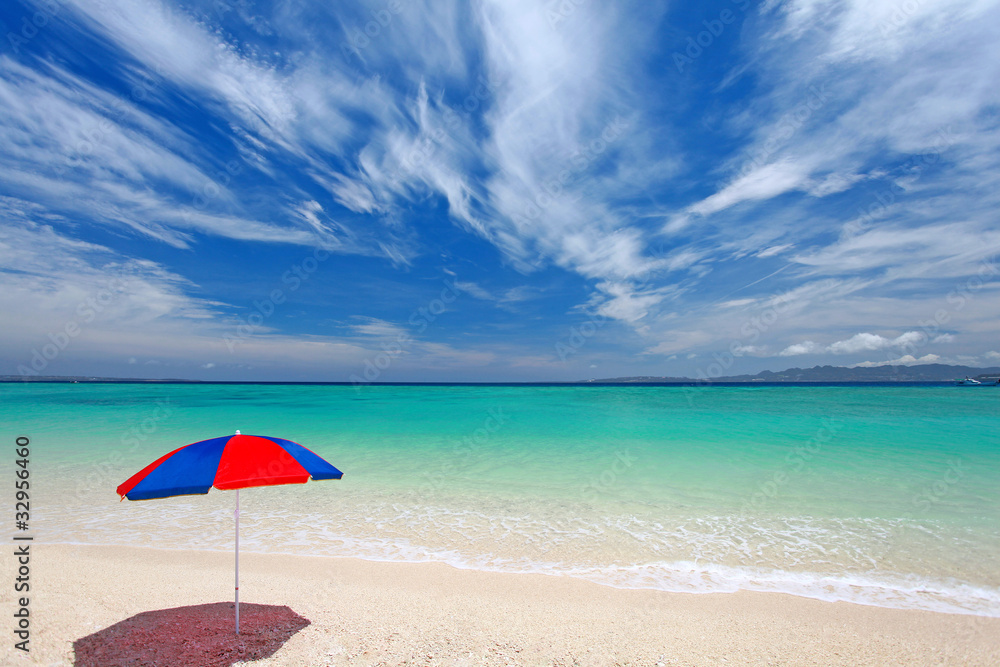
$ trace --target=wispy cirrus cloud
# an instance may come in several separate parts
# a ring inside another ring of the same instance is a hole
[[[189,373],[196,367],[231,372],[237,368],[274,372],[289,364],[293,367],[313,366],[320,373],[357,367],[361,360],[383,353],[382,343],[403,337],[409,342],[396,364],[403,368],[486,366],[497,360],[492,352],[465,349],[426,340],[416,330],[371,317],[358,322],[344,335],[287,336],[268,324],[254,326],[252,335],[240,338],[237,345],[227,346],[225,340],[236,332],[238,323],[230,314],[234,305],[189,295],[194,287],[187,279],[155,262],[124,256],[105,246],[80,241],[58,231],[68,221],[34,203],[2,196],[0,206],[0,274],[5,288],[0,291],[0,309],[8,313],[31,313],[31,318],[9,318],[4,327],[4,360],[12,372],[27,375],[77,374],[86,359],[94,356],[118,358],[122,367],[139,363]]]
[[[184,277],[148,260],[126,257],[102,245],[84,242],[61,233],[56,227],[65,226],[67,221],[31,202],[5,197],[0,199],[0,212],[5,224],[0,229],[0,266],[5,288],[0,293],[0,306],[7,313],[31,313],[31,318],[10,318],[4,332],[8,352],[29,361],[31,349],[51,342],[42,332],[62,337],[68,326],[78,331],[73,335],[75,347],[102,345],[113,332],[127,331],[137,340],[155,330],[166,336],[168,329],[179,335],[189,326],[200,327],[215,320],[220,304],[210,299],[191,297],[186,292],[191,285]]]
[[[760,335],[778,342],[797,327],[817,328],[829,320],[841,331],[851,322],[912,325],[936,311],[914,299],[914,280],[936,294],[940,304],[995,255],[1000,245],[990,213],[998,199],[988,182],[997,171],[1000,130],[992,119],[999,97],[988,81],[996,78],[999,55],[993,21],[998,15],[997,3],[924,3],[905,7],[898,2],[820,4],[795,2],[766,6],[743,44],[749,64],[733,67],[744,77],[751,73],[767,85],[728,124],[734,134],[745,138],[743,146],[720,164],[715,191],[666,216],[665,234],[698,249],[710,237],[718,248],[743,247],[750,226],[761,243],[753,256],[760,261],[793,247],[791,268],[765,284],[770,289],[794,280],[816,285],[815,276],[824,275],[856,283],[853,296],[814,301],[802,311],[815,317],[813,327],[795,313],[786,313]],[[732,320],[693,306],[692,328],[733,332]],[[773,354],[827,354],[832,343],[803,342],[772,346]],[[681,351],[684,338],[655,326],[651,335],[679,341],[654,347],[664,354]],[[949,317],[982,317],[993,295],[980,294],[972,312],[949,313]],[[855,318],[851,307],[863,309]]]
[[[893,196],[901,217],[893,221],[898,232],[930,225],[928,237],[943,220],[924,217],[920,208],[939,197],[952,197],[958,191],[973,204],[980,195],[994,201],[983,180],[968,174],[965,165],[990,163],[990,174],[997,166],[995,149],[1000,136],[995,128],[982,133],[981,113],[998,102],[989,80],[996,79],[997,43],[984,18],[998,15],[995,3],[925,3],[909,8],[895,2],[851,2],[821,7],[812,2],[794,2],[773,7],[761,17],[760,31],[746,42],[755,73],[771,84],[770,92],[755,98],[732,124],[734,131],[746,133],[749,141],[725,163],[729,178],[723,178],[718,191],[677,213],[666,229],[677,231],[693,217],[712,217],[740,205],[753,205],[742,216],[766,224],[779,196],[799,193],[792,198],[808,201],[862,188],[859,208],[873,201],[892,183],[902,183],[906,196]],[[814,218],[810,225],[784,230],[783,239],[814,245],[825,225],[831,231],[850,220]],[[973,205],[962,224],[971,234],[988,229],[985,206]],[[934,170],[936,187],[929,191],[918,179]],[[884,171],[886,162],[904,167],[902,172]],[[906,161],[906,155],[928,156],[924,162]],[[729,218],[709,222],[725,231]],[[941,248],[940,257],[951,256],[951,248]],[[904,237],[896,245],[899,249],[909,244]],[[972,62],[989,64],[970,68]],[[846,266],[844,274],[857,268]]]
[[[507,357],[537,362],[553,350],[505,348],[470,332],[531,327],[563,332],[579,316],[607,320],[578,355],[626,365],[660,357],[680,362],[724,348],[739,356],[777,360],[789,355],[853,355],[902,349],[895,341],[944,308],[949,320],[926,337],[926,346],[957,346],[979,355],[991,346],[992,275],[979,276],[1000,248],[995,222],[1000,164],[998,2],[819,2],[804,0],[751,6],[683,73],[670,66],[669,52],[701,21],[666,3],[580,4],[554,22],[549,7],[529,2],[409,2],[389,11],[384,3],[223,6],[200,2],[68,0],[46,33],[16,54],[0,55],[0,182],[24,210],[10,243],[50,242],[81,275],[118,263],[143,262],[163,310],[156,318],[202,342],[212,337],[211,319],[236,314],[238,289],[202,267],[212,259],[244,253],[277,277],[296,261],[286,250],[320,248],[334,256],[318,295],[298,311],[309,323],[273,320],[243,349],[265,357],[278,341],[303,352],[329,344],[330,359],[359,354],[377,338],[373,322],[402,328],[416,304],[388,293],[372,299],[356,276],[393,271],[415,294],[450,271],[464,300],[413,359],[439,353],[474,364]],[[356,325],[346,336],[331,336],[326,329],[348,320]],[[520,323],[504,320],[513,312],[533,315]]]

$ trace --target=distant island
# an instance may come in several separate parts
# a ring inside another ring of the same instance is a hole
[[[766,382],[770,383],[795,382],[935,382],[953,381],[958,378],[970,377],[980,380],[993,380],[1000,376],[1000,367],[979,368],[957,365],[935,364],[908,366],[849,367],[829,366],[815,366],[811,368],[791,368],[780,372],[763,371],[754,375],[740,375],[703,378],[644,376],[621,377],[589,380],[598,383],[670,383],[715,382],[738,383]]]
[[[959,378],[971,377],[981,381],[994,382],[1000,375],[1000,367],[979,368],[959,365],[924,364],[911,366],[849,367],[829,366],[815,366],[807,369],[793,368],[777,372],[763,371],[754,375],[749,374],[706,378],[663,376],[632,376],[583,380],[570,382],[390,382],[370,384],[568,384],[604,383],[613,384],[691,384],[726,383],[771,383],[794,382],[798,383],[857,382],[949,382]],[[323,382],[279,381],[258,382],[252,381],[212,381],[177,379],[153,379],[82,376],[38,376],[0,375],[0,382],[126,383],[259,384],[354,384],[350,382],[336,381]]]
[[[123,378],[90,376],[44,376],[0,375],[0,382],[32,382],[99,383],[202,383],[197,380],[175,379],[162,379]]]

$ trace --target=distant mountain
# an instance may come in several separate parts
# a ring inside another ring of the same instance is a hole
[[[711,378],[711,382],[910,382],[951,381],[957,378],[972,377],[984,378],[1000,376],[1000,367],[978,368],[965,366],[938,364],[926,364],[910,366],[849,367],[828,366],[817,366],[805,369],[793,368],[777,372],[763,371],[754,375],[740,375]],[[634,376],[591,380],[591,382],[626,383],[676,383],[707,382],[704,378]]]

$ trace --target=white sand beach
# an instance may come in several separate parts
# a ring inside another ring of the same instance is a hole
[[[312,622],[295,634],[271,657],[252,663],[264,667],[318,665],[1000,665],[1000,619],[834,603],[769,593],[693,594],[617,589],[567,577],[494,573],[456,569],[447,565],[367,562],[361,560],[241,553],[241,602],[285,606]],[[10,636],[4,643],[2,664],[72,665],[73,642],[142,612],[233,600],[233,557],[232,553],[35,544],[32,552],[31,633],[30,654],[14,650]],[[5,586],[2,609],[13,609],[13,592]],[[177,628],[177,632],[198,636],[195,628]]]

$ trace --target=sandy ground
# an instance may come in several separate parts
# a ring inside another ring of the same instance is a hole
[[[241,602],[288,607],[311,623],[298,630],[270,657],[249,664],[262,666],[367,665],[1000,665],[1000,619],[884,609],[844,603],[830,603],[777,594],[749,593],[695,595],[614,589],[567,577],[486,573],[461,570],[438,564],[371,563],[359,560],[241,554]],[[233,554],[222,553],[33,544],[31,562],[31,652],[15,651],[13,631],[15,558],[3,557],[5,583],[0,588],[0,615],[6,620],[0,664],[74,665],[73,643],[145,612],[231,601],[233,590]],[[176,621],[169,626],[187,643],[198,641],[198,629]]]

